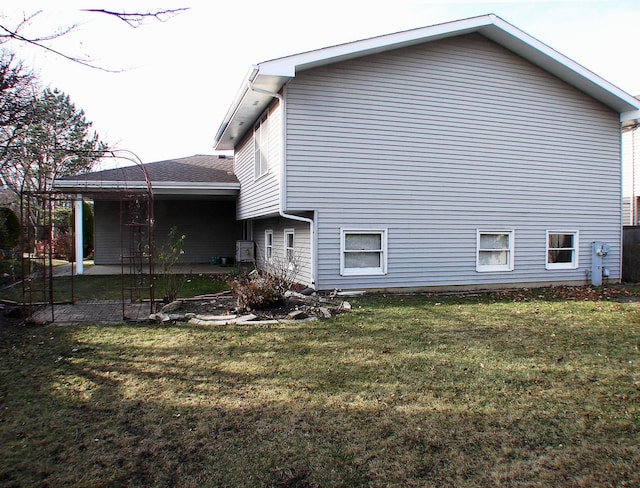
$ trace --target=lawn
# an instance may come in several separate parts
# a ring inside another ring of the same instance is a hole
[[[615,294],[591,293],[563,297],[545,292],[467,296],[375,296],[352,300],[353,311],[330,320],[265,326],[207,328],[184,325],[137,325],[22,328],[0,327],[0,459],[0,486],[257,486],[300,487],[475,486],[544,487],[640,486],[640,311],[635,290]]]
[[[54,278],[54,301],[59,302],[67,302],[73,299],[77,301],[94,300],[121,300],[124,286],[126,299],[129,300],[130,296],[128,289],[132,286],[127,275],[124,279],[119,275],[81,275],[72,278],[68,276]],[[191,297],[202,294],[214,293],[228,289],[227,276],[207,274],[180,274],[181,284],[180,297]],[[49,282],[41,279],[33,287],[33,292],[26,294],[26,302],[49,302]],[[23,285],[19,283],[10,287],[0,288],[0,299],[22,302],[23,298]],[[156,278],[156,299],[160,299],[163,291],[162,276]],[[144,285],[147,289],[142,292],[142,298],[148,298],[148,286],[144,276]]]

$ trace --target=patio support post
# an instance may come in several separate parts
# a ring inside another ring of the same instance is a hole
[[[74,201],[75,245],[75,275],[83,275],[83,202],[82,195],[78,195]]]

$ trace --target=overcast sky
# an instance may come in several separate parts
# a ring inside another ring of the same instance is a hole
[[[174,0],[164,3],[111,1],[92,7],[138,9],[191,7],[165,22],[151,22],[135,30],[115,18],[78,11],[83,2],[55,1],[56,9],[46,8],[53,3],[23,0],[20,11],[1,9],[4,23],[42,9],[30,29],[35,33],[49,32],[51,28],[79,24],[77,30],[51,43],[51,47],[69,54],[90,56],[94,64],[119,72],[111,73],[81,66],[42,51],[15,44],[10,47],[37,70],[44,86],[56,87],[69,94],[76,106],[83,109],[99,135],[112,146],[133,151],[144,163],[213,152],[213,138],[251,65],[266,60],[359,39],[490,13],[495,14],[633,95],[640,95],[640,63],[637,56],[638,30],[640,23],[640,0],[475,1],[363,0],[326,0],[319,2],[263,0],[216,1]]]

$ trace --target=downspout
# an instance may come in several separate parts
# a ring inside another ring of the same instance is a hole
[[[286,203],[285,187],[286,181],[286,107],[285,98],[279,93],[273,92],[255,87],[252,83],[258,73],[254,71],[255,74],[247,79],[247,84],[250,90],[255,92],[264,94],[278,99],[281,106],[281,129],[282,135],[280,139],[281,149],[280,179],[279,190],[279,206],[278,211],[280,216],[286,219],[294,220],[308,223],[310,231],[310,274],[311,288],[315,288],[316,282],[315,277],[316,255],[315,244],[316,224],[315,219],[285,213]]]
[[[632,144],[631,155],[631,180],[632,186],[630,202],[631,217],[630,225],[637,225],[638,221],[636,200],[637,202],[636,193],[636,174],[635,161],[636,151],[635,140],[638,127],[637,125],[631,129],[631,140]]]

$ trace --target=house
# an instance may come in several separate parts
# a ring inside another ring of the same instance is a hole
[[[250,69],[215,137],[215,149],[234,152],[234,172],[240,184],[236,217],[244,224],[245,236],[256,243],[258,263],[297,269],[297,280],[320,290],[530,286],[586,283],[599,259],[612,283],[621,280],[621,127],[635,125],[640,115],[640,101],[496,16],[488,15],[348,43],[262,62]],[[593,243],[607,243],[608,253],[595,253]]]
[[[194,156],[151,163],[143,165],[130,165],[63,178],[55,182],[55,187],[61,191],[80,194],[91,198],[94,203],[95,228],[94,232],[95,250],[95,264],[120,264],[120,255],[126,253],[132,226],[128,208],[131,197],[146,193],[150,186],[152,194],[152,208],[153,232],[156,248],[160,248],[167,242],[169,231],[173,226],[177,227],[178,233],[186,235],[184,253],[180,258],[181,263],[207,263],[214,257],[234,257],[236,241],[242,237],[242,223],[236,219],[236,200],[240,185],[233,172],[233,159],[224,156],[194,155]]]

